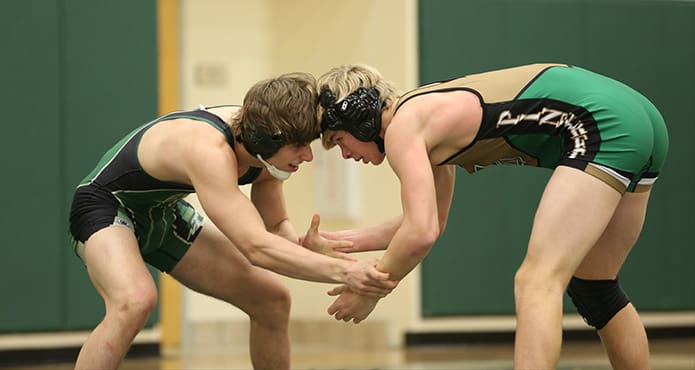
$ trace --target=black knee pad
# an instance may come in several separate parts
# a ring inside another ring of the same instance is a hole
[[[567,291],[578,312],[588,324],[594,327],[598,330],[602,329],[616,314],[630,302],[630,300],[620,286],[618,279],[612,280],[586,280],[572,277],[568,286]]]

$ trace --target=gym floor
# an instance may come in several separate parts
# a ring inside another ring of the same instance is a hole
[[[297,369],[388,369],[421,370],[512,369],[513,348],[511,343],[479,344],[437,346],[433,345],[409,347],[405,349],[372,351],[332,351],[292,350],[292,368]],[[164,370],[193,369],[250,369],[251,365],[245,352],[238,350],[227,353],[173,353],[162,356],[129,356],[123,363],[120,369],[127,370],[156,369]],[[695,337],[674,339],[653,339],[650,343],[652,355],[651,366],[653,370],[695,370]],[[558,369],[610,369],[610,365],[598,340],[565,341]],[[7,370],[61,370],[73,369],[74,363],[52,363],[48,364],[26,366],[0,367]]]

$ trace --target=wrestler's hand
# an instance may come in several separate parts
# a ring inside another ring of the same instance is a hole
[[[345,272],[342,281],[349,289],[356,293],[367,296],[380,298],[385,296],[393,290],[397,285],[399,281],[390,280],[389,274],[376,269],[377,259],[367,261],[358,260],[350,263]]]
[[[367,318],[374,309],[380,298],[374,297],[370,297],[357,294],[350,290],[346,286],[342,285],[335,288],[327,293],[332,296],[340,295],[328,309],[328,314],[335,317],[336,320],[342,320],[348,322],[352,320],[356,325]]]
[[[308,249],[318,253],[337,258],[340,258],[352,261],[356,261],[356,259],[341,251],[341,250],[348,249],[352,246],[352,242],[344,240],[330,240],[323,237],[319,233],[320,216],[318,214],[314,214],[312,218],[311,224],[305,236],[299,238],[298,243]]]

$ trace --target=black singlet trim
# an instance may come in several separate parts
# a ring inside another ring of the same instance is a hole
[[[423,91],[419,93],[411,95],[406,99],[398,103],[394,111],[394,115],[401,106],[413,98],[421,96],[426,94],[433,93],[447,92],[456,91],[466,91],[470,92],[474,94],[478,97],[481,106],[484,106],[484,101],[482,95],[478,91],[471,88],[465,87],[452,87],[448,88],[445,88],[438,90]],[[444,83],[449,81],[443,81],[438,83]]]
[[[474,89],[466,87],[454,87],[450,88],[445,88],[437,90],[424,91],[410,96],[406,99],[398,103],[394,115],[400,107],[412,98],[424,95],[430,93],[460,91],[467,91],[475,94],[478,98],[483,111],[483,117],[485,117],[486,105],[487,104],[480,93]],[[553,65],[542,69],[526,84],[512,100],[517,100],[525,90],[543,74],[548,70],[555,67],[563,67],[563,65]],[[475,138],[470,144],[456,152],[445,160],[437,164],[437,166],[444,165],[449,161],[462,153],[474,145],[478,140],[478,131]],[[454,78],[433,82],[417,87],[421,88],[436,84],[444,84],[457,78]],[[566,65],[567,68],[571,68],[571,65]],[[456,77],[461,78],[466,76]],[[505,138],[508,143],[509,141]]]

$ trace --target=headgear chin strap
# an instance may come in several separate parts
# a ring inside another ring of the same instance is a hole
[[[266,168],[271,175],[275,178],[281,181],[285,181],[286,180],[290,177],[291,173],[286,171],[281,170],[277,168],[268,162],[264,160],[260,154],[257,154],[256,156]]]
[[[277,168],[265,160],[276,154],[282,146],[286,145],[286,135],[280,131],[274,134],[265,133],[255,129],[247,131],[243,131],[235,138],[241,142],[250,154],[258,158],[272,176],[281,181],[287,180],[292,173],[284,171]]]
[[[321,128],[322,132],[328,129],[335,130],[344,130],[350,133],[357,139],[364,142],[374,141],[382,153],[384,152],[384,144],[383,139],[379,136],[381,128],[381,115],[383,102],[381,101],[379,91],[372,87],[368,88],[361,87],[337,103],[337,97],[330,89],[326,88],[321,92],[320,99],[320,104],[325,110],[322,117]]]

